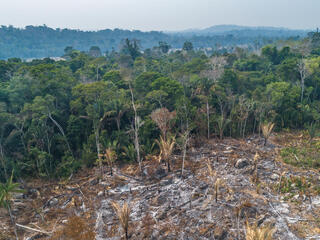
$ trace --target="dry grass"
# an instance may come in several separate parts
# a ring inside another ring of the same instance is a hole
[[[87,221],[82,218],[77,216],[74,216],[69,218],[67,224],[61,230],[56,232],[51,239],[52,240],[94,240],[95,238],[95,233],[93,227],[90,226],[87,222]]]
[[[129,226],[130,214],[131,210],[128,204],[128,203],[125,202],[121,208],[120,203],[114,202],[111,203],[117,215],[121,226],[125,234],[127,240],[128,238],[129,240],[128,231]]]
[[[264,145],[268,144],[267,143],[267,141],[269,138],[275,125],[274,123],[264,123],[266,124],[262,124],[261,127],[263,135],[265,139],[265,141]]]
[[[211,177],[212,181],[216,175],[216,174],[213,170],[211,166],[211,164],[209,160],[207,160],[206,163],[208,170],[209,176]]]
[[[275,229],[270,226],[270,225],[262,227],[258,227],[258,226],[256,223],[252,225],[249,224],[247,220],[246,227],[246,240],[271,240],[273,239],[273,235],[275,231]]]

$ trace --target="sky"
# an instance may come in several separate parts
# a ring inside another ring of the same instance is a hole
[[[295,29],[314,29],[320,25],[320,0],[2,0],[0,11],[0,25],[12,25],[16,27],[23,27],[29,25],[45,25],[55,28],[68,28],[86,30],[112,29],[116,28],[127,29],[136,29],[144,31],[157,30],[170,31],[209,27],[214,25],[227,24],[232,24],[248,26],[264,26],[285,27]]]

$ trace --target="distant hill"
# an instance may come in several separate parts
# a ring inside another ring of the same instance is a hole
[[[217,25],[203,29],[192,29],[173,33],[175,34],[192,35],[204,36],[203,35],[209,36],[218,35],[235,34],[242,35],[259,36],[263,35],[264,36],[283,37],[298,36],[296,35],[302,36],[306,35],[311,30],[297,30],[280,27],[270,27],[258,26],[254,27],[250,26],[228,25]]]
[[[0,59],[5,59],[14,57],[25,58],[59,57],[63,55],[65,46],[71,46],[75,49],[83,51],[88,51],[91,46],[99,46],[102,52],[118,50],[122,41],[126,38],[139,40],[142,49],[152,48],[162,41],[169,43],[172,48],[182,48],[184,41],[192,41],[194,48],[215,48],[215,47],[232,49],[232,47],[239,45],[252,46],[254,43],[255,47],[270,43],[276,40],[292,37],[298,38],[306,35],[307,31],[301,30],[291,30],[282,28],[262,27],[247,27],[232,25],[221,25],[199,30],[189,30],[177,32],[162,32],[156,31],[144,32],[137,30],[132,31],[117,29],[111,30],[109,29],[97,31],[86,31],[66,29],[54,29],[43,25],[45,26],[28,26],[24,28],[16,28],[12,26],[0,26]]]

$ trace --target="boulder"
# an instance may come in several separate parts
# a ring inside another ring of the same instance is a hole
[[[249,160],[245,158],[240,158],[242,159],[238,159],[235,165],[236,168],[240,169],[245,167],[249,165],[250,164]]]

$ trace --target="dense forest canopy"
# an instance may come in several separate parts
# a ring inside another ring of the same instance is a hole
[[[307,31],[301,31],[278,28],[254,28],[234,26],[218,26],[211,28],[202,30],[168,33],[154,31],[144,32],[136,30],[132,31],[117,29],[111,30],[109,29],[97,31],[85,31],[65,29],[53,29],[45,26],[28,26],[22,29],[11,26],[0,26],[0,59],[6,59],[14,57],[24,58],[22,59],[33,58],[55,57],[62,56],[65,46],[71,46],[75,49],[82,51],[88,51],[91,46],[98,46],[103,53],[114,50],[118,51],[122,43],[123,39],[138,39],[142,51],[157,45],[159,41],[166,42],[173,48],[181,48],[184,42],[188,41],[192,42],[195,48],[209,48],[218,49],[225,48],[230,51],[237,45],[245,45],[250,49],[255,50],[266,44],[280,39],[304,37]]]
[[[64,61],[55,61],[48,58],[26,62],[18,58],[12,58],[0,61],[0,178],[5,181],[14,169],[15,176],[29,176],[50,178],[68,176],[82,166],[100,165],[116,161],[142,161],[150,154],[158,152],[162,144],[154,144],[161,135],[162,143],[167,143],[174,135],[178,142],[183,143],[188,135],[197,138],[226,137],[245,137],[253,133],[259,133],[261,124],[274,122],[276,130],[290,128],[297,129],[318,127],[320,116],[320,33],[310,33],[307,38],[297,41],[282,41],[275,45],[264,46],[258,55],[238,47],[231,53],[216,52],[209,56],[200,50],[195,50],[193,42],[189,41],[184,42],[182,51],[169,52],[169,43],[162,41],[152,48],[142,52],[139,43],[135,40],[125,39],[122,43],[119,51],[112,51],[103,57],[98,46],[91,47],[89,52],[82,52],[72,47],[64,47]],[[17,41],[20,35],[29,34],[30,46],[35,47],[32,31],[43,31],[41,39],[46,38],[56,41],[56,34],[68,35],[80,43],[88,35],[101,36],[103,32],[92,33],[64,30],[53,30],[46,27],[28,27],[24,30],[2,27],[1,32],[12,32],[5,41],[9,41],[13,35]],[[163,33],[144,33],[132,32],[132,34],[143,34],[154,39],[162,39]],[[15,43],[17,54],[23,45]],[[122,31],[115,30],[111,33],[121,35]],[[85,35],[81,38],[74,38],[75,35]],[[8,48],[1,45],[1,52]],[[61,47],[64,42],[57,40]]]

